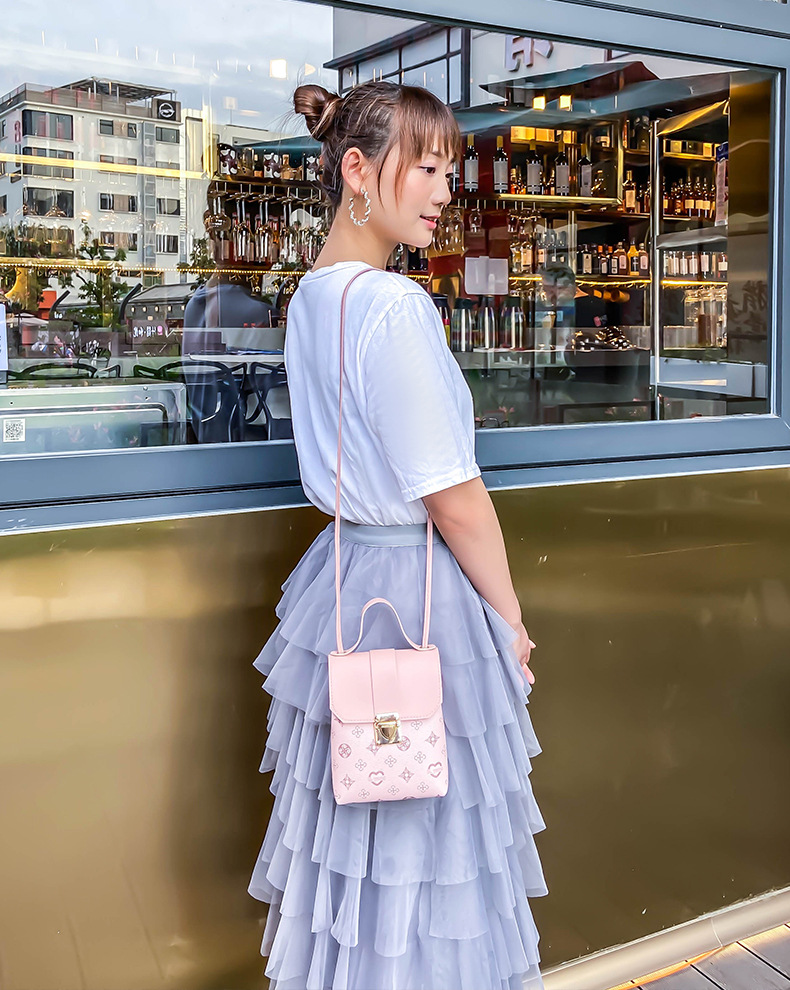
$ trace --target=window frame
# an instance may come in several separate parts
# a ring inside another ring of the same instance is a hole
[[[692,14],[685,0],[639,0],[639,10],[635,0],[533,0],[524,9],[508,0],[492,0],[483,7],[471,0],[458,0],[452,11],[452,26],[498,31],[626,50],[634,46],[647,53],[777,70],[778,74],[772,117],[771,216],[770,354],[772,405],[776,413],[661,422],[532,427],[476,431],[476,456],[490,487],[572,482],[790,465],[790,348],[783,347],[782,328],[790,325],[790,298],[781,285],[790,221],[790,198],[783,193],[790,185],[788,82],[790,75],[790,6],[761,0],[719,0],[715,31]],[[0,458],[0,502],[14,518],[35,518],[34,507],[48,507],[49,520],[87,518],[168,515],[205,511],[229,511],[236,505],[247,508],[270,505],[275,493],[298,493],[298,464],[292,440]],[[401,0],[396,5],[368,2],[345,2],[341,5],[363,11],[448,22],[446,0]]]

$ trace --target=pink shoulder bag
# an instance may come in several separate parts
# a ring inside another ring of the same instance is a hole
[[[337,649],[328,655],[331,726],[330,743],[333,792],[338,804],[444,796],[449,784],[445,728],[442,713],[442,683],[438,648],[428,643],[432,572],[433,523],[429,513],[427,523],[426,574],[422,643],[418,645],[408,637],[394,605],[385,598],[372,598],[362,607],[359,636],[351,648],[343,649],[341,625],[340,552],[340,495],[345,302],[350,286],[358,276],[375,268],[366,268],[354,275],[344,290],[341,304],[340,341],[339,411],[334,540]],[[391,607],[409,648],[383,648],[356,652],[363,635],[365,612],[377,602]]]

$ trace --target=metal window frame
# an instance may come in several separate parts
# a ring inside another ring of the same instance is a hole
[[[483,8],[473,0],[456,0],[449,17],[446,0],[400,0],[386,3],[341,1],[330,5],[369,12],[440,21],[443,25],[507,32],[617,49],[637,48],[640,52],[773,69],[778,73],[773,115],[775,139],[771,180],[773,277],[770,294],[772,337],[770,362],[775,414],[736,416],[683,421],[539,427],[477,431],[476,454],[486,479],[493,485],[534,484],[549,476],[553,483],[621,477],[655,476],[680,470],[717,470],[729,465],[790,465],[790,349],[783,348],[782,328],[790,325],[790,299],[782,285],[790,218],[790,204],[784,193],[790,179],[790,158],[787,153],[788,119],[787,81],[790,68],[790,6],[765,0],[718,0],[716,30],[684,0],[638,0],[598,0],[533,0],[523,7],[508,0],[490,0]],[[298,465],[291,441],[263,443],[99,452],[0,459],[0,506],[13,511],[17,524],[37,507],[48,506],[54,521],[58,506],[73,513],[75,505],[123,505],[127,517],[137,504],[156,502],[161,507],[200,503],[200,495],[215,505],[249,494],[264,507],[276,490],[287,492],[298,486]]]

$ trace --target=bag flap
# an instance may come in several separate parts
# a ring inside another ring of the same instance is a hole
[[[345,655],[329,653],[329,698],[331,711],[343,722],[372,722],[376,715],[397,712],[402,719],[425,720],[436,712],[442,701],[441,670],[437,646],[426,650],[404,649],[383,649],[360,651]]]

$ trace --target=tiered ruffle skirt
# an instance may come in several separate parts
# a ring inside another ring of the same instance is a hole
[[[266,973],[276,990],[533,990],[544,987],[539,972],[538,934],[527,899],[548,893],[534,837],[545,826],[530,783],[531,758],[541,752],[526,706],[531,689],[512,650],[513,627],[477,593],[443,540],[434,546],[430,642],[439,646],[450,778],[446,797],[337,806],[331,788],[327,655],[335,647],[334,520],[318,535],[287,579],[276,612],[279,623],[254,663],[271,698],[266,747],[260,771],[273,771],[274,808],[250,882],[249,894],[270,904],[261,950],[268,958]],[[361,607],[371,597],[384,596],[394,603],[410,638],[421,640],[426,545],[370,546],[342,537],[341,542],[341,593],[344,646],[357,639]],[[374,606],[367,612],[361,650],[406,645],[389,608]]]

